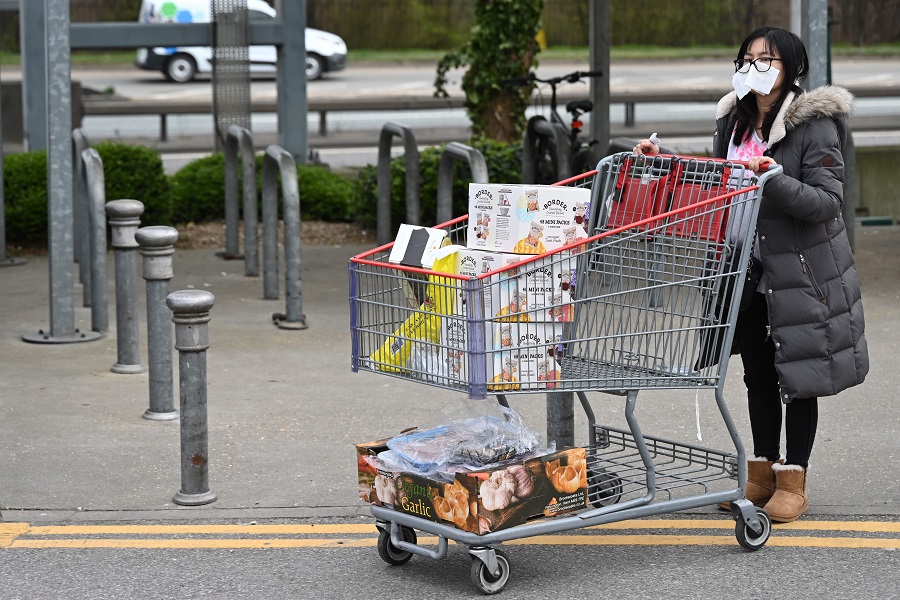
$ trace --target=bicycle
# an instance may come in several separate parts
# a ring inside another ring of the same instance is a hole
[[[594,107],[590,99],[573,100],[566,103],[565,109],[571,116],[568,124],[559,114],[557,100],[557,88],[564,83],[575,84],[586,78],[602,76],[601,71],[576,71],[565,75],[544,79],[538,78],[534,72],[525,77],[506,80],[506,85],[530,85],[536,83],[550,85],[549,121],[542,115],[532,116],[528,121],[524,138],[522,166],[522,179],[524,183],[550,184],[593,169],[599,159],[592,150],[599,140],[586,140],[582,135],[582,116],[592,111]]]

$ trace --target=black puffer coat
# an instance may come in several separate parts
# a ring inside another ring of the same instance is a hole
[[[767,181],[759,211],[758,238],[772,337],[776,347],[775,361],[783,400],[832,395],[863,382],[869,368],[860,286],[842,215],[844,162],[841,151],[849,134],[846,119],[852,109],[853,96],[842,88],[827,86],[786,99],[770,132],[767,153],[785,170]],[[730,93],[717,106],[717,128],[714,140],[715,157],[725,158],[734,126],[736,94]]]

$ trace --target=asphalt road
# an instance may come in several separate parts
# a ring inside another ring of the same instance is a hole
[[[416,556],[404,566],[390,567],[377,556],[372,522],[354,520],[323,523],[244,522],[233,524],[123,525],[42,526],[20,534],[5,550],[0,523],[0,595],[6,600],[63,598],[67,600],[209,598],[220,600],[294,598],[338,599],[379,597],[436,599],[480,597],[470,581],[471,558],[461,546],[452,545],[447,557],[440,562]],[[550,597],[577,599],[615,598],[620,599],[673,598],[707,599],[780,597],[802,600],[826,596],[833,599],[900,598],[896,577],[896,555],[900,545],[900,525],[896,522],[806,522],[781,527],[768,546],[750,554],[736,545],[730,520],[679,519],[673,522],[649,520],[584,531],[576,535],[533,538],[503,545],[510,561],[511,578],[501,597],[540,600]]]
[[[436,68],[432,64],[351,65],[347,69],[308,84],[307,91],[310,99],[321,99],[364,96],[408,95],[431,96]],[[440,128],[467,128],[468,120],[463,110],[430,111],[396,111],[389,114],[354,112],[332,114],[329,118],[329,132],[334,135],[369,136],[373,142],[368,148],[338,147],[317,148],[321,159],[335,167],[352,167],[376,163],[378,132],[386,120],[400,122],[418,131]],[[652,90],[721,88],[728,85],[733,68],[728,61],[682,61],[666,63],[643,61],[622,61],[611,64],[610,86],[618,90]],[[86,87],[98,91],[111,91],[124,98],[163,102],[172,101],[207,100],[212,97],[209,77],[184,84],[166,82],[160,74],[129,67],[111,69],[76,69],[71,76]],[[833,81],[840,85],[900,85],[900,59],[866,60],[836,60],[833,65]],[[93,116],[84,119],[83,126],[90,139],[155,139],[159,133],[159,118],[154,116],[136,116],[127,118]],[[714,103],[646,104],[636,105],[635,116],[637,124],[712,120]],[[189,139],[212,134],[212,119],[205,115],[173,115],[168,118],[167,128],[171,139]],[[900,97],[894,98],[865,98],[857,101],[856,114],[860,116],[900,115]],[[588,67],[584,62],[547,62],[538,68],[539,76],[545,78]],[[252,130],[257,136],[276,135],[277,125],[276,114],[257,114],[252,116]],[[275,98],[276,92],[273,77],[256,77],[252,83],[251,94],[256,99]],[[193,154],[189,151],[169,151],[165,158],[170,171],[203,154]],[[624,105],[610,106],[610,123],[625,123]],[[450,73],[448,92],[461,95],[459,86],[460,71]],[[318,131],[318,114],[310,114],[308,121],[309,132]],[[588,93],[588,84],[580,83],[573,86]],[[14,69],[2,74],[13,79],[18,75]],[[672,145],[672,139],[661,130],[660,135]],[[544,109],[534,106],[528,114],[535,114]]]

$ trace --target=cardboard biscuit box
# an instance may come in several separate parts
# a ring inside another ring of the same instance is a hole
[[[428,520],[453,526],[472,533],[483,534],[516,526],[539,517],[552,517],[588,507],[586,453],[585,448],[570,448],[543,456],[519,461],[514,460],[490,469],[456,474],[452,482],[444,482],[410,473],[386,471],[375,466],[373,458],[387,449],[387,440],[356,444],[360,501],[406,513]]]
[[[469,218],[467,232],[467,246],[471,248],[519,254],[542,254],[559,248],[587,237],[584,222],[590,202],[590,189],[559,186],[488,184],[472,183],[469,188]]]
[[[563,333],[561,326],[548,323],[530,322],[496,322],[493,326],[493,378],[489,378],[488,391],[546,390],[556,388],[555,382],[562,379],[562,371],[560,363],[557,359],[562,341]]]
[[[469,277],[478,277],[490,272],[512,266],[520,260],[518,255],[465,248],[459,248],[456,253],[455,269],[457,274]],[[484,314],[475,317],[487,319],[499,311],[501,307],[509,304],[509,296],[517,290],[519,269],[511,268],[488,278],[484,278],[480,281],[479,288],[481,292]],[[460,297],[456,303],[456,314],[464,317],[468,316],[468,300],[465,288],[461,284]]]
[[[559,323],[572,321],[573,313],[574,288],[571,284],[575,273],[576,259],[570,251],[559,251],[522,264],[518,272],[518,286],[527,315],[531,321],[551,321]]]

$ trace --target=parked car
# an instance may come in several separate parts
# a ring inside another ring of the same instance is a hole
[[[143,48],[138,50],[135,63],[140,69],[159,71],[170,81],[185,82],[192,80],[198,73],[212,73],[212,47],[165,47]],[[309,80],[319,79],[326,73],[342,70],[346,64],[347,46],[339,36],[312,28],[305,29],[306,58],[306,75]],[[209,23],[211,18],[209,0],[143,0],[138,21],[144,23]],[[250,73],[272,73],[276,71],[277,52],[275,46],[267,45],[249,46]],[[247,4],[249,21],[269,21],[276,17],[276,11],[263,0],[248,0]]]

